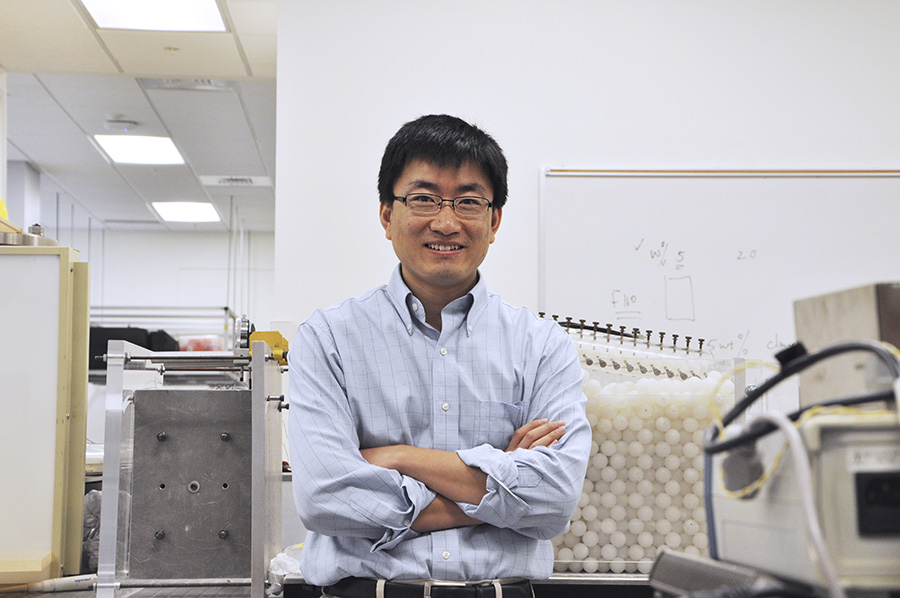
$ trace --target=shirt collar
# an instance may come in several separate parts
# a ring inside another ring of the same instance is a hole
[[[399,316],[406,327],[410,335],[412,334],[414,316],[419,322],[424,322],[424,312],[421,308],[420,300],[416,299],[403,280],[401,273],[401,267],[399,263],[393,271],[387,286],[387,293]],[[466,334],[470,335],[475,324],[484,311],[487,303],[487,289],[484,277],[479,270],[477,283],[466,296],[471,297],[467,302],[470,306],[466,317]],[[413,303],[419,304],[419,309],[415,310],[411,307]]]

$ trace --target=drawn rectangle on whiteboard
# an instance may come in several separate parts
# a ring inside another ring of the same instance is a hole
[[[666,316],[668,320],[679,320],[694,321],[694,307],[693,286],[692,281],[690,276],[682,277],[666,277],[665,286]]]

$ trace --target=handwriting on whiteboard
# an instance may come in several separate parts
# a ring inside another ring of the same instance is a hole
[[[642,246],[646,253],[642,253],[661,268],[667,265],[674,267],[674,269],[679,270],[685,268],[686,252],[683,250],[673,250],[668,241],[664,240],[657,242],[650,242],[645,246],[645,238],[642,238],[633,249],[637,252],[641,252]]]

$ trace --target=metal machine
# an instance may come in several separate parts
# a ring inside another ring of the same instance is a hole
[[[236,331],[235,350],[228,352],[154,352],[123,341],[110,341],[108,350],[104,468],[97,597],[112,598],[123,588],[141,587],[250,586],[251,597],[264,597],[268,564],[281,548],[281,410],[286,406],[281,389],[287,343],[276,333],[255,333],[245,319]]]
[[[710,428],[706,445],[707,465],[715,481],[707,490],[706,507],[711,536],[710,554],[713,558],[753,568],[789,581],[826,589],[831,597],[845,596],[846,592],[895,591],[900,589],[900,428],[896,398],[900,385],[900,369],[896,349],[874,342],[855,341],[836,345],[809,355],[799,344],[779,355],[781,371],[746,396],[721,422],[726,429],[754,401],[785,379],[830,358],[852,352],[864,352],[877,358],[893,382],[888,387],[808,405],[789,415],[763,414],[726,439],[719,428]],[[891,409],[860,409],[856,406],[889,403]]]

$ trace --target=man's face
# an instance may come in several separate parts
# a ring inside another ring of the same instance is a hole
[[[380,220],[402,265],[402,273],[407,286],[422,300],[438,299],[448,302],[467,293],[476,282],[477,270],[487,254],[488,246],[493,242],[501,220],[501,210],[490,208],[485,215],[474,218],[460,218],[448,203],[444,203],[438,214],[426,216],[414,214],[401,201],[380,205]],[[487,177],[480,167],[465,162],[460,168],[443,167],[421,160],[413,160],[407,166],[394,185],[394,196],[404,197],[413,192],[432,193],[448,199],[466,195],[477,195],[493,201],[493,191]]]

